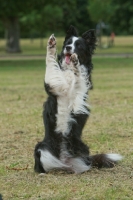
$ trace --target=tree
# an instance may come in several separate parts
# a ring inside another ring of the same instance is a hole
[[[65,32],[67,31],[69,26],[72,25],[76,26],[77,24],[77,20],[76,18],[78,14],[77,4],[76,0],[61,0],[55,3],[57,4],[62,8],[63,14],[62,23],[62,27]]]
[[[96,32],[98,44],[99,47],[102,47],[102,42],[101,40],[104,28],[105,30],[109,29],[109,26],[106,25],[110,22],[110,20],[112,17],[114,13],[114,9],[113,7],[112,0],[101,0],[103,1],[97,0],[90,0],[89,3],[89,11],[91,18],[96,24]],[[110,30],[106,31],[109,32],[109,31]]]
[[[26,9],[29,5],[29,1],[23,0],[24,1],[16,0],[18,1],[12,0],[0,0],[0,18],[2,21],[4,25],[5,29],[6,44],[6,51],[9,52],[19,52],[21,51],[20,48],[19,40],[20,36],[19,25],[19,13],[25,11],[26,11]]]
[[[112,25],[113,30],[117,33],[115,34],[125,34],[123,35],[132,34],[133,32],[133,1],[131,0],[125,0],[127,1],[121,0],[112,0],[112,1],[114,8],[114,14],[111,20],[110,21],[110,22]]]
[[[77,27],[79,31],[80,35],[81,34],[89,29],[95,28],[94,27],[94,23],[92,23],[92,22],[89,11],[88,6],[89,5],[88,0],[77,0],[78,15],[76,16],[77,20]]]
[[[37,32],[41,39],[40,46],[43,47],[43,38],[45,34],[49,31],[53,32],[59,30],[62,23],[62,19],[63,15],[62,9],[57,5],[53,6],[52,4],[47,4],[46,6],[42,7],[39,9],[35,9],[33,10],[29,13],[25,15],[22,15],[21,19],[20,17],[21,24],[26,25],[24,26],[28,25],[30,33],[30,35],[32,35],[36,32]],[[53,16],[53,12],[54,14],[54,19]]]
[[[133,5],[132,0],[101,0],[89,0],[89,12],[92,20],[96,23],[97,23],[100,21],[110,24],[111,29],[117,34],[121,34],[119,35],[125,34],[125,35],[133,33]]]
[[[6,51],[9,52],[19,52],[21,51],[19,41],[20,35],[19,20],[20,16],[25,15],[28,13],[32,13],[33,10],[37,10],[39,11],[47,5],[49,4],[49,1],[47,0],[38,0],[40,1],[32,0],[22,0],[24,1],[18,0],[0,0],[0,18],[2,21],[5,27],[5,35],[7,40],[6,45]],[[55,0],[51,0],[50,2],[55,4]],[[53,20],[54,22],[54,17]]]
[[[99,21],[109,22],[112,17],[114,13],[113,4],[112,5],[112,0],[90,0],[89,3],[89,12],[92,20],[96,23]]]

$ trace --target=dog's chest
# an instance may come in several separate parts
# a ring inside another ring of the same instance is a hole
[[[87,104],[85,100],[87,96],[86,94],[88,90],[88,87],[86,83],[85,76],[84,77],[81,73],[80,77],[68,77],[68,81],[69,87],[65,94],[62,96],[57,97],[57,112],[58,110],[56,117],[56,132],[60,132],[64,135],[68,135],[68,134],[70,131],[73,123],[77,123],[76,122],[72,117],[72,114],[77,114],[84,113],[89,114],[87,108],[86,110]],[[71,75],[66,73],[66,76]]]

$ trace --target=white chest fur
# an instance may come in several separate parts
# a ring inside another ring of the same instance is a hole
[[[56,132],[60,132],[64,135],[67,135],[69,132],[71,128],[71,124],[74,123],[76,123],[74,119],[72,118],[71,113],[77,114],[84,113],[89,114],[88,110],[85,108],[88,106],[85,100],[87,97],[88,86],[86,80],[86,75],[84,66],[79,66],[81,67],[81,71],[78,77],[74,75],[72,71],[68,70],[67,70],[63,72],[66,79],[69,87],[67,89],[64,93],[64,94],[58,97],[57,96],[57,100],[58,108],[57,107],[58,112],[56,116]]]

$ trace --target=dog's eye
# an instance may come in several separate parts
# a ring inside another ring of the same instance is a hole
[[[73,42],[69,41],[68,40],[67,45],[69,45]]]

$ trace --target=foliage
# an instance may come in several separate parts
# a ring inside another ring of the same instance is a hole
[[[57,33],[61,33],[65,32],[68,28],[70,24],[75,25],[79,31],[80,34],[89,29],[90,28],[95,28],[96,24],[101,20],[110,25],[111,28],[118,34],[132,34],[133,30],[133,7],[132,0],[126,0],[128,1],[120,0],[72,0],[74,1],[68,0],[62,0],[58,1],[54,0],[49,1],[47,0],[38,0],[40,1],[32,0],[22,0],[24,1],[18,0],[0,0],[0,19],[3,23],[6,28],[6,23],[9,18],[15,17],[19,18],[21,34],[21,37],[42,37],[47,35],[47,32],[53,31]],[[4,35],[4,31],[1,23],[0,36]]]
[[[62,25],[63,30],[66,31],[71,24],[72,24],[76,26],[77,24],[77,20],[76,18],[78,14],[77,5],[76,1],[78,0],[67,0],[63,1],[65,0],[61,0],[55,3],[57,4],[61,7],[63,12]]]
[[[2,21],[0,21],[0,38],[3,38],[4,34],[4,29]]]
[[[123,1],[125,0],[112,0],[114,7],[114,14],[111,20],[110,19],[110,23],[112,23],[112,25],[113,29],[117,32],[115,33],[127,35],[128,34],[132,34],[133,32],[133,1],[131,0]]]
[[[40,36],[44,36],[47,31],[54,31],[59,29],[61,25],[62,17],[63,16],[62,9],[57,5],[54,6],[50,4],[49,4],[45,6],[39,9],[40,10],[36,9],[32,10],[30,13],[21,16],[20,21],[21,25],[27,29],[31,36],[35,34],[36,33]],[[54,20],[53,17],[53,13],[56,13],[54,17]]]
[[[120,0],[101,0],[103,1],[97,0],[90,0],[89,3],[89,12],[91,16],[91,19],[96,23],[100,20],[105,22],[106,23],[110,24],[110,25],[112,29],[116,34],[121,34],[119,35],[125,34],[125,35],[133,33],[133,7],[132,0],[126,0],[128,1]]]
[[[66,31],[70,25],[71,24],[75,25],[80,31],[80,33],[82,33],[87,30],[93,25],[90,19],[88,8],[88,0],[72,0],[74,1],[68,0],[65,1],[61,0],[57,2],[58,1],[53,0],[49,2],[44,0],[38,1],[33,1],[31,0],[27,1],[23,1],[17,0],[19,1],[14,2],[14,0],[6,0],[4,1],[0,0],[0,4],[3,11],[0,11],[0,17],[4,22],[7,18],[12,17],[19,17],[20,21],[21,35],[25,37],[34,36],[46,35],[46,32],[53,31],[59,32],[60,31]]]
[[[95,26],[90,17],[90,14],[88,8],[88,0],[77,0],[78,15],[77,16],[77,27],[79,31],[81,34],[89,29],[95,28]]]
[[[90,0],[89,3],[89,12],[93,21],[96,23],[99,21],[109,22],[109,21],[112,16],[114,11],[112,3],[112,0]]]
[[[16,0],[0,0],[0,17],[1,19],[5,19],[9,17],[17,17],[21,12],[25,13],[29,11],[29,9],[31,10],[33,6],[31,5],[33,5],[31,0],[22,0],[24,1],[19,0],[15,1]]]

